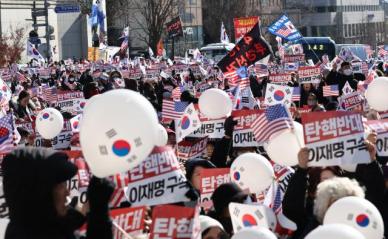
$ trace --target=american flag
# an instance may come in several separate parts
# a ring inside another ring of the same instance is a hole
[[[264,77],[269,75],[269,73],[268,66],[266,64],[258,63],[260,64],[255,64],[254,69],[256,76],[260,77]]]
[[[172,98],[175,100],[180,100],[181,94],[182,94],[182,90],[181,87],[177,86],[179,87],[174,88],[172,91]]]
[[[338,85],[326,85],[328,86],[323,86],[323,96],[325,97],[334,96],[338,96],[339,94],[339,92]]]
[[[45,87],[47,88],[43,88],[43,94],[45,101],[50,102],[56,102],[57,100],[57,88],[55,87]]]
[[[188,102],[176,101],[164,99],[162,105],[162,115],[163,119],[179,119],[183,114],[185,110],[188,105]]]
[[[251,126],[256,140],[257,142],[261,143],[269,140],[272,135],[286,129],[293,129],[293,124],[285,106],[281,104],[270,106],[264,110],[264,113],[260,114],[254,121]]]
[[[294,101],[300,101],[300,96],[301,98],[300,91],[300,87],[293,87],[292,100],[292,101],[296,102]]]
[[[275,194],[272,205],[272,209],[273,211],[276,215],[280,213],[281,211],[282,213],[282,196],[281,189],[279,185],[277,185],[276,193]]]
[[[110,177],[111,181],[113,181],[115,185],[115,188],[111,197],[109,204],[109,208],[117,208],[119,207],[121,203],[126,201],[125,192],[124,193],[125,188],[128,184],[129,183],[129,179],[128,174],[124,173],[120,173],[122,174],[117,174],[113,176]]]
[[[225,78],[228,78],[228,82],[230,87],[234,87],[238,85],[239,85],[241,90],[245,88],[250,87],[250,82],[248,76],[247,68],[244,66],[243,66],[234,71],[228,72],[224,74]]]
[[[0,119],[0,154],[6,154],[12,151],[16,146],[14,143],[15,139],[14,138],[14,132],[13,115],[11,114],[7,114],[7,115]]]
[[[126,38],[122,41],[120,49],[120,52],[123,52],[121,53],[125,52],[128,47],[128,37],[124,37]]]
[[[277,32],[279,34],[285,37],[286,37],[292,33],[292,30],[287,27],[288,26],[284,26],[280,28]]]
[[[388,50],[386,50],[384,44],[383,46],[379,46],[378,49],[379,49],[378,52],[378,56],[382,58],[384,58],[387,54],[388,56]]]
[[[20,82],[26,82],[27,80],[27,79],[22,73],[18,72],[16,72],[16,79]]]
[[[367,76],[369,69],[368,64],[366,62],[362,62],[361,68],[362,72],[365,76]]]

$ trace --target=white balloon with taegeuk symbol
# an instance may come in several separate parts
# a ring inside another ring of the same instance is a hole
[[[64,121],[62,114],[56,109],[54,108],[46,108],[39,112],[36,118],[36,129],[41,136],[46,139],[51,139],[58,135],[62,130],[63,129]]]
[[[352,197],[345,197],[338,200],[331,205],[327,211],[324,218],[323,224],[333,224],[337,223],[344,224],[348,225],[354,228],[365,236],[365,238],[372,239],[380,239],[384,237],[384,223],[381,215],[377,208],[373,204],[367,200],[363,198],[351,196]]]
[[[129,170],[137,165],[148,156],[156,144],[159,124],[156,112],[150,102],[143,96],[137,92],[123,89],[119,89],[110,91],[101,95],[91,98],[87,103],[84,109],[81,127],[80,128],[80,142],[83,154],[93,174],[99,177],[105,177]]]
[[[367,239],[358,231],[351,227],[347,225],[341,224],[329,224],[331,225],[326,225],[320,226],[315,229],[308,234],[305,238],[306,239],[329,239],[333,238],[344,239]]]
[[[275,177],[273,168],[268,160],[264,157],[258,154],[254,153],[245,153],[236,158],[234,162],[232,163],[230,173],[232,181],[239,185],[243,189],[249,189],[250,193],[259,193],[263,191],[270,186],[273,181]]]

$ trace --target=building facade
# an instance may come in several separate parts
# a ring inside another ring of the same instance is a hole
[[[54,10],[57,5],[55,4],[51,4],[48,9],[48,24],[53,27],[54,30],[52,34],[53,38],[50,42],[53,59],[58,60],[75,57],[79,58],[83,57],[87,57],[87,49],[89,41],[88,30],[89,29],[87,16],[79,12],[68,12],[58,13]],[[33,23],[31,20],[31,10],[33,7],[33,0],[11,1],[0,1],[0,25],[2,34],[7,34],[17,28],[23,28],[25,33],[24,40],[27,43],[29,31],[34,30]],[[46,41],[44,38],[40,38],[42,43],[38,48],[42,55],[45,55],[46,51]],[[38,27],[37,32],[40,37],[45,35],[45,27]],[[25,51],[22,55],[22,62],[29,61]],[[42,1],[41,0],[35,7],[41,9],[43,8]],[[45,17],[39,17],[37,23],[40,24]]]
[[[304,36],[329,36],[338,43],[355,44],[359,43],[366,44],[373,46],[383,43],[385,40],[385,18],[384,11],[380,4],[379,0],[303,0],[286,0],[286,9],[304,8],[300,16],[300,22],[296,25]]]
[[[146,36],[139,23],[139,19],[144,19],[144,17],[140,15],[139,10],[136,4],[131,4],[131,1],[128,0],[126,4],[120,7],[118,1],[108,0],[106,4],[110,6],[107,8],[108,36],[108,43],[112,46],[119,46],[121,41],[119,39],[124,27],[129,26],[129,47],[136,50],[140,49],[147,50],[148,46],[145,40]],[[180,17],[183,24],[183,28],[184,36],[175,39],[174,46],[175,55],[184,55],[185,49],[200,48],[203,44],[203,32],[202,9],[202,0],[182,0],[181,5],[175,7],[175,12],[171,15]],[[162,40],[166,49],[168,54],[171,52],[172,46],[172,40],[167,38],[165,28],[162,35]]]

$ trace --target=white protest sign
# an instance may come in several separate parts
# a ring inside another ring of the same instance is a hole
[[[306,146],[309,150],[309,166],[329,166],[355,164],[370,163],[370,156],[364,142],[364,128],[362,120],[362,116],[358,113],[341,111],[331,111],[329,112],[313,112],[305,114],[302,114],[302,120],[304,132],[304,138]]]
[[[125,194],[127,199],[131,204],[133,206],[142,205],[146,205],[150,206],[154,205],[190,201],[185,195],[188,190],[187,181],[182,171],[181,171],[179,163],[173,151],[170,147],[155,147],[151,154],[137,166],[129,171],[129,181],[128,185],[125,189]]]
[[[257,110],[237,110],[239,111],[234,111],[232,112],[233,120],[237,121],[237,125],[234,127],[233,136],[233,146],[236,147],[255,147],[259,146],[259,145],[255,139],[254,136],[251,126],[251,125],[257,117]]]
[[[388,119],[385,119],[381,120],[375,120],[367,121],[366,124],[369,128],[377,133],[377,139],[376,144],[377,152],[378,156],[388,156]]]

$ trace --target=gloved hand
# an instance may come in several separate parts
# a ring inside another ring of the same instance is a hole
[[[197,201],[200,196],[198,192],[197,192],[189,181],[188,180],[186,186],[190,189],[186,192],[185,196],[191,200],[192,201]]]
[[[101,179],[94,176],[93,176],[91,180],[90,181],[87,192],[87,196],[89,201],[90,207],[90,212],[92,212],[104,210],[108,210],[108,204],[112,195],[114,191],[114,183],[106,179]]]
[[[225,120],[224,124],[225,136],[232,137],[233,135],[234,126],[237,125],[238,122],[233,120],[233,118],[234,117],[230,116]]]

